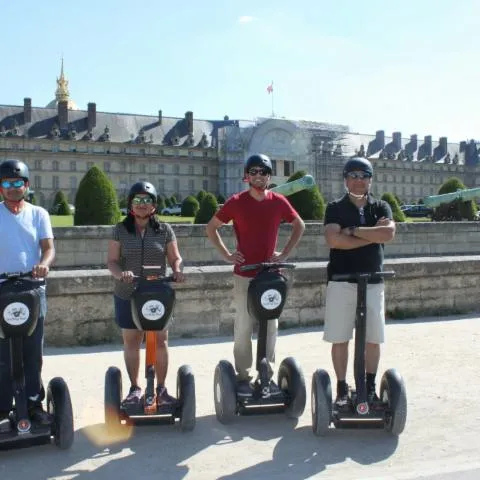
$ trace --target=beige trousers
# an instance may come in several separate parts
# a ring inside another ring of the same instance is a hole
[[[234,298],[236,310],[236,315],[234,325],[234,354],[235,366],[239,380],[246,380],[251,378],[250,371],[253,362],[252,347],[252,337],[254,324],[255,320],[249,315],[247,307],[247,295],[249,284],[252,278],[244,277],[238,275],[234,275]],[[270,378],[273,374],[273,365],[275,358],[275,348],[277,335],[278,319],[268,321],[266,353],[270,368],[269,368]]]

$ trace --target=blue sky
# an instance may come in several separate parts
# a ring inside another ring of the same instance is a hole
[[[480,2],[476,0],[328,0],[186,0],[182,2],[106,0],[58,1],[17,0],[0,2],[2,50],[0,65],[0,104],[22,105],[24,96],[31,96],[34,106],[44,106],[53,98],[63,54],[72,99],[84,110],[89,101],[97,102],[97,110],[155,115],[160,108],[165,116],[183,116],[186,110],[192,110],[196,118],[222,118],[226,113],[230,118],[251,119],[272,115],[272,98],[265,88],[274,81],[274,109],[276,116],[347,124],[356,132],[372,134],[377,130],[400,131],[406,137],[413,133],[420,135],[447,136],[450,142],[479,137],[480,87],[479,34]]]

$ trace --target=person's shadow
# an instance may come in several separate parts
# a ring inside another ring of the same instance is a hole
[[[218,480],[247,480],[261,478],[270,478],[292,480],[308,478],[323,471],[330,465],[338,464],[350,459],[362,465],[367,465],[379,462],[386,459],[394,453],[398,444],[398,437],[392,436],[381,430],[343,429],[337,430],[332,428],[324,437],[315,437],[311,428],[306,426],[294,430],[282,436],[274,448],[272,459],[252,466],[229,475],[221,476]]]
[[[75,432],[75,440],[71,450],[63,451],[51,445],[33,446],[27,449],[15,448],[4,452],[0,451],[0,479],[5,480],[12,480],[20,478],[64,478],[98,480],[110,480],[116,478],[153,478],[183,479],[189,472],[188,459],[212,446],[228,445],[248,437],[254,438],[260,441],[266,441],[290,434],[295,424],[290,421],[273,422],[268,416],[239,418],[234,424],[225,426],[218,422],[214,414],[197,418],[197,423],[193,432],[180,433],[178,425],[139,425],[132,428],[121,426],[117,435],[108,434],[104,424],[90,425]]]

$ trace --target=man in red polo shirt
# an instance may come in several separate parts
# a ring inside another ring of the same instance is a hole
[[[249,184],[249,189],[240,193],[232,195],[206,226],[208,237],[226,261],[234,264],[234,293],[236,312],[234,327],[234,351],[235,367],[237,371],[238,396],[252,396],[251,378],[249,371],[252,366],[252,343],[253,321],[247,311],[247,294],[249,283],[257,272],[253,271],[241,272],[239,266],[264,262],[284,262],[303,234],[305,226],[301,218],[285,197],[267,189],[272,173],[272,166],[270,158],[262,154],[256,154],[249,157],[244,166],[245,179]],[[227,249],[218,232],[219,227],[232,221],[237,241],[236,250],[232,253]],[[267,359],[271,365],[274,362],[278,320],[268,321],[267,339]],[[292,232],[282,251],[276,251],[278,231],[282,220],[292,224]],[[270,364],[270,376],[274,374]]]

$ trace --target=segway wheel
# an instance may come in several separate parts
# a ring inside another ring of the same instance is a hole
[[[61,449],[67,449],[71,447],[74,439],[74,428],[72,407],[70,395],[68,387],[65,381],[60,377],[54,377],[49,383],[47,389],[47,412],[53,416],[52,432],[55,444]]]
[[[401,375],[394,369],[389,369],[383,375],[380,386],[380,399],[389,406],[386,413],[385,424],[385,430],[395,435],[400,435],[403,431],[406,423],[407,413],[407,404],[406,389],[404,381]]]
[[[116,367],[109,367],[105,375],[104,398],[104,408],[105,422],[107,429],[117,426],[121,423],[120,409],[122,394],[122,386],[121,371]]]
[[[222,424],[227,424],[233,422],[237,411],[236,382],[236,378],[234,369],[231,363],[225,360],[220,361],[215,370],[214,379],[214,394],[215,410],[217,418]]]
[[[290,418],[298,418],[303,414],[306,403],[306,392],[305,379],[301,368],[296,360],[292,357],[287,357],[281,362],[278,373],[278,386],[286,395],[288,399],[286,403],[285,413]]]
[[[331,422],[332,412],[332,396],[331,381],[328,373],[324,369],[319,369],[314,372],[312,379],[311,398],[312,424],[313,433],[317,436],[322,436],[327,433]]]
[[[196,422],[196,407],[195,384],[194,376],[191,367],[187,365],[182,365],[177,372],[177,396],[180,406],[179,416],[180,418],[180,427],[182,431],[191,431],[194,429]]]

